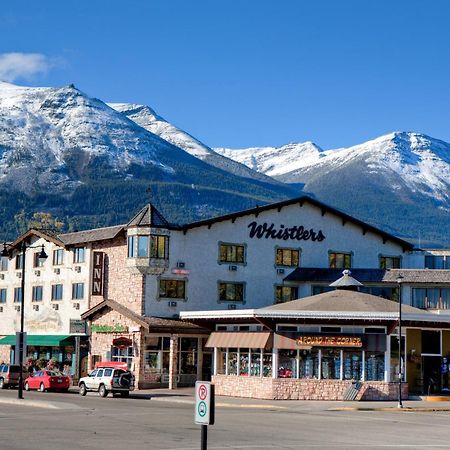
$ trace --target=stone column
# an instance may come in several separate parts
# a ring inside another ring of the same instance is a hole
[[[170,342],[169,365],[169,388],[170,390],[178,388],[177,387],[178,363],[178,335],[174,334],[170,336]]]

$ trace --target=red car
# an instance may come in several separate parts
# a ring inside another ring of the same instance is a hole
[[[24,385],[25,390],[36,389],[42,392],[49,390],[57,390],[61,391],[66,392],[68,391],[71,383],[70,377],[65,375],[58,371],[52,370],[42,370],[35,373],[29,377],[25,380]]]

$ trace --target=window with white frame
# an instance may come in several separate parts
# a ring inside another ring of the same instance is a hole
[[[84,283],[73,283],[72,286],[72,299],[75,300],[80,300],[84,298]]]
[[[55,266],[62,265],[64,262],[64,250],[62,249],[57,249],[53,251],[53,265]]]
[[[73,250],[74,257],[73,262],[76,264],[85,262],[85,248],[83,247],[75,247]]]
[[[32,301],[34,302],[38,302],[42,301],[43,297],[43,286],[33,286],[32,289]]]

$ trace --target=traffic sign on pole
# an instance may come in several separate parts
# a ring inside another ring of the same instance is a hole
[[[214,425],[214,411],[215,407],[214,403],[214,386],[211,382],[197,381],[195,387],[195,423],[202,425]]]

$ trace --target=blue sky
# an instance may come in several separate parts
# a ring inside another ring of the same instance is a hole
[[[419,131],[450,142],[449,112],[450,108],[450,3],[446,0],[365,0],[271,0],[150,0],[42,1],[26,0],[2,4],[0,15],[0,75],[18,84],[60,86],[71,83],[90,95],[108,101],[146,103],[165,118],[211,146],[239,147],[273,145],[310,140],[327,149],[356,144],[394,130]],[[12,64],[1,57],[11,53],[19,54]],[[5,65],[16,64],[13,71],[5,69]],[[41,60],[26,61],[29,54]]]

